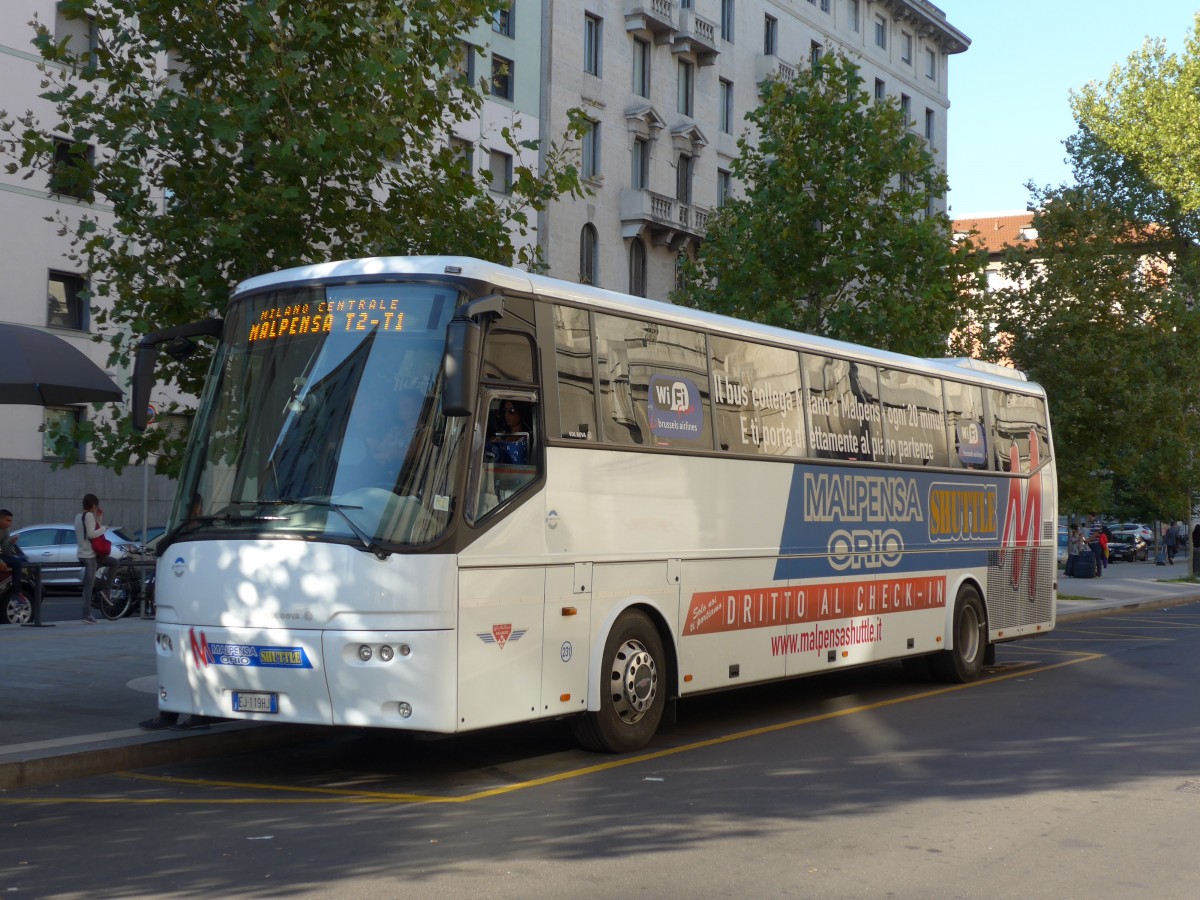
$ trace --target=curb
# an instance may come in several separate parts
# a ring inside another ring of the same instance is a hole
[[[35,787],[69,779],[106,774],[132,768],[141,768],[269,748],[307,738],[311,734],[328,732],[325,726],[232,722],[212,726],[212,730],[201,733],[144,734],[125,744],[119,738],[89,748],[76,743],[69,752],[56,754],[50,753],[5,761],[0,758],[0,790]]]
[[[1173,608],[1200,602],[1200,594],[1182,596],[1132,601],[1117,605],[1110,605],[1093,609],[1086,609],[1078,610],[1056,616],[1056,625],[1094,618],[1107,614],[1157,608],[1162,609]]]

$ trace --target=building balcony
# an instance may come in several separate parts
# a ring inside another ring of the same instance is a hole
[[[681,9],[679,28],[673,38],[672,53],[690,53],[695,55],[698,65],[705,66],[713,64],[719,52],[717,41],[717,28],[715,23],[697,14],[691,9]]]
[[[785,81],[791,81],[797,76],[796,67],[786,62],[774,55],[761,54],[756,57],[756,83],[761,83],[770,78],[774,78]]]
[[[647,31],[654,35],[657,43],[668,43],[677,28],[675,16],[676,3],[671,0],[625,0],[625,19],[627,31]]]
[[[677,250],[688,241],[700,242],[704,238],[711,209],[693,204],[683,203],[670,196],[647,190],[625,189],[620,192],[620,212],[623,236],[628,238],[646,233],[654,246],[669,246],[673,250]]]

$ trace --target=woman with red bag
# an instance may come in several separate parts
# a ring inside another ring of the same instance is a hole
[[[82,512],[75,517],[74,524],[77,541],[77,557],[84,566],[82,605],[82,621],[94,625],[97,621],[92,612],[92,598],[98,565],[103,565],[107,568],[106,577],[108,584],[112,581],[118,562],[111,554],[112,546],[105,534],[107,527],[103,525],[103,513],[96,495],[89,493],[84,496],[82,503]]]

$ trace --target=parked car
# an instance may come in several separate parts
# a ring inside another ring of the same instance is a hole
[[[45,564],[42,573],[42,583],[46,586],[82,589],[83,567],[79,565],[76,553],[76,538],[73,524],[56,523],[29,526],[14,530],[13,534],[19,536],[18,545],[31,562]],[[137,545],[121,528],[109,527],[106,533],[113,546],[112,556],[119,559],[124,555],[126,546]]]
[[[154,525],[146,527],[146,535],[143,539],[141,528],[132,533],[132,538],[134,542],[144,545],[151,543],[157,538],[164,533],[166,529],[165,525]]]
[[[1138,531],[1114,531],[1113,539],[1109,541],[1108,547],[1110,560],[1144,561],[1148,558],[1149,546],[1147,542]]]
[[[1148,525],[1137,523],[1122,523],[1114,529],[1123,532],[1137,532],[1143,540],[1149,544],[1152,544],[1154,539],[1154,532]]]

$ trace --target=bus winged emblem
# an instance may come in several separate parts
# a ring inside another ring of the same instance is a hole
[[[494,624],[490,632],[477,632],[476,636],[485,644],[497,644],[501,650],[510,641],[517,641],[526,633],[527,629],[514,629],[511,623]]]

